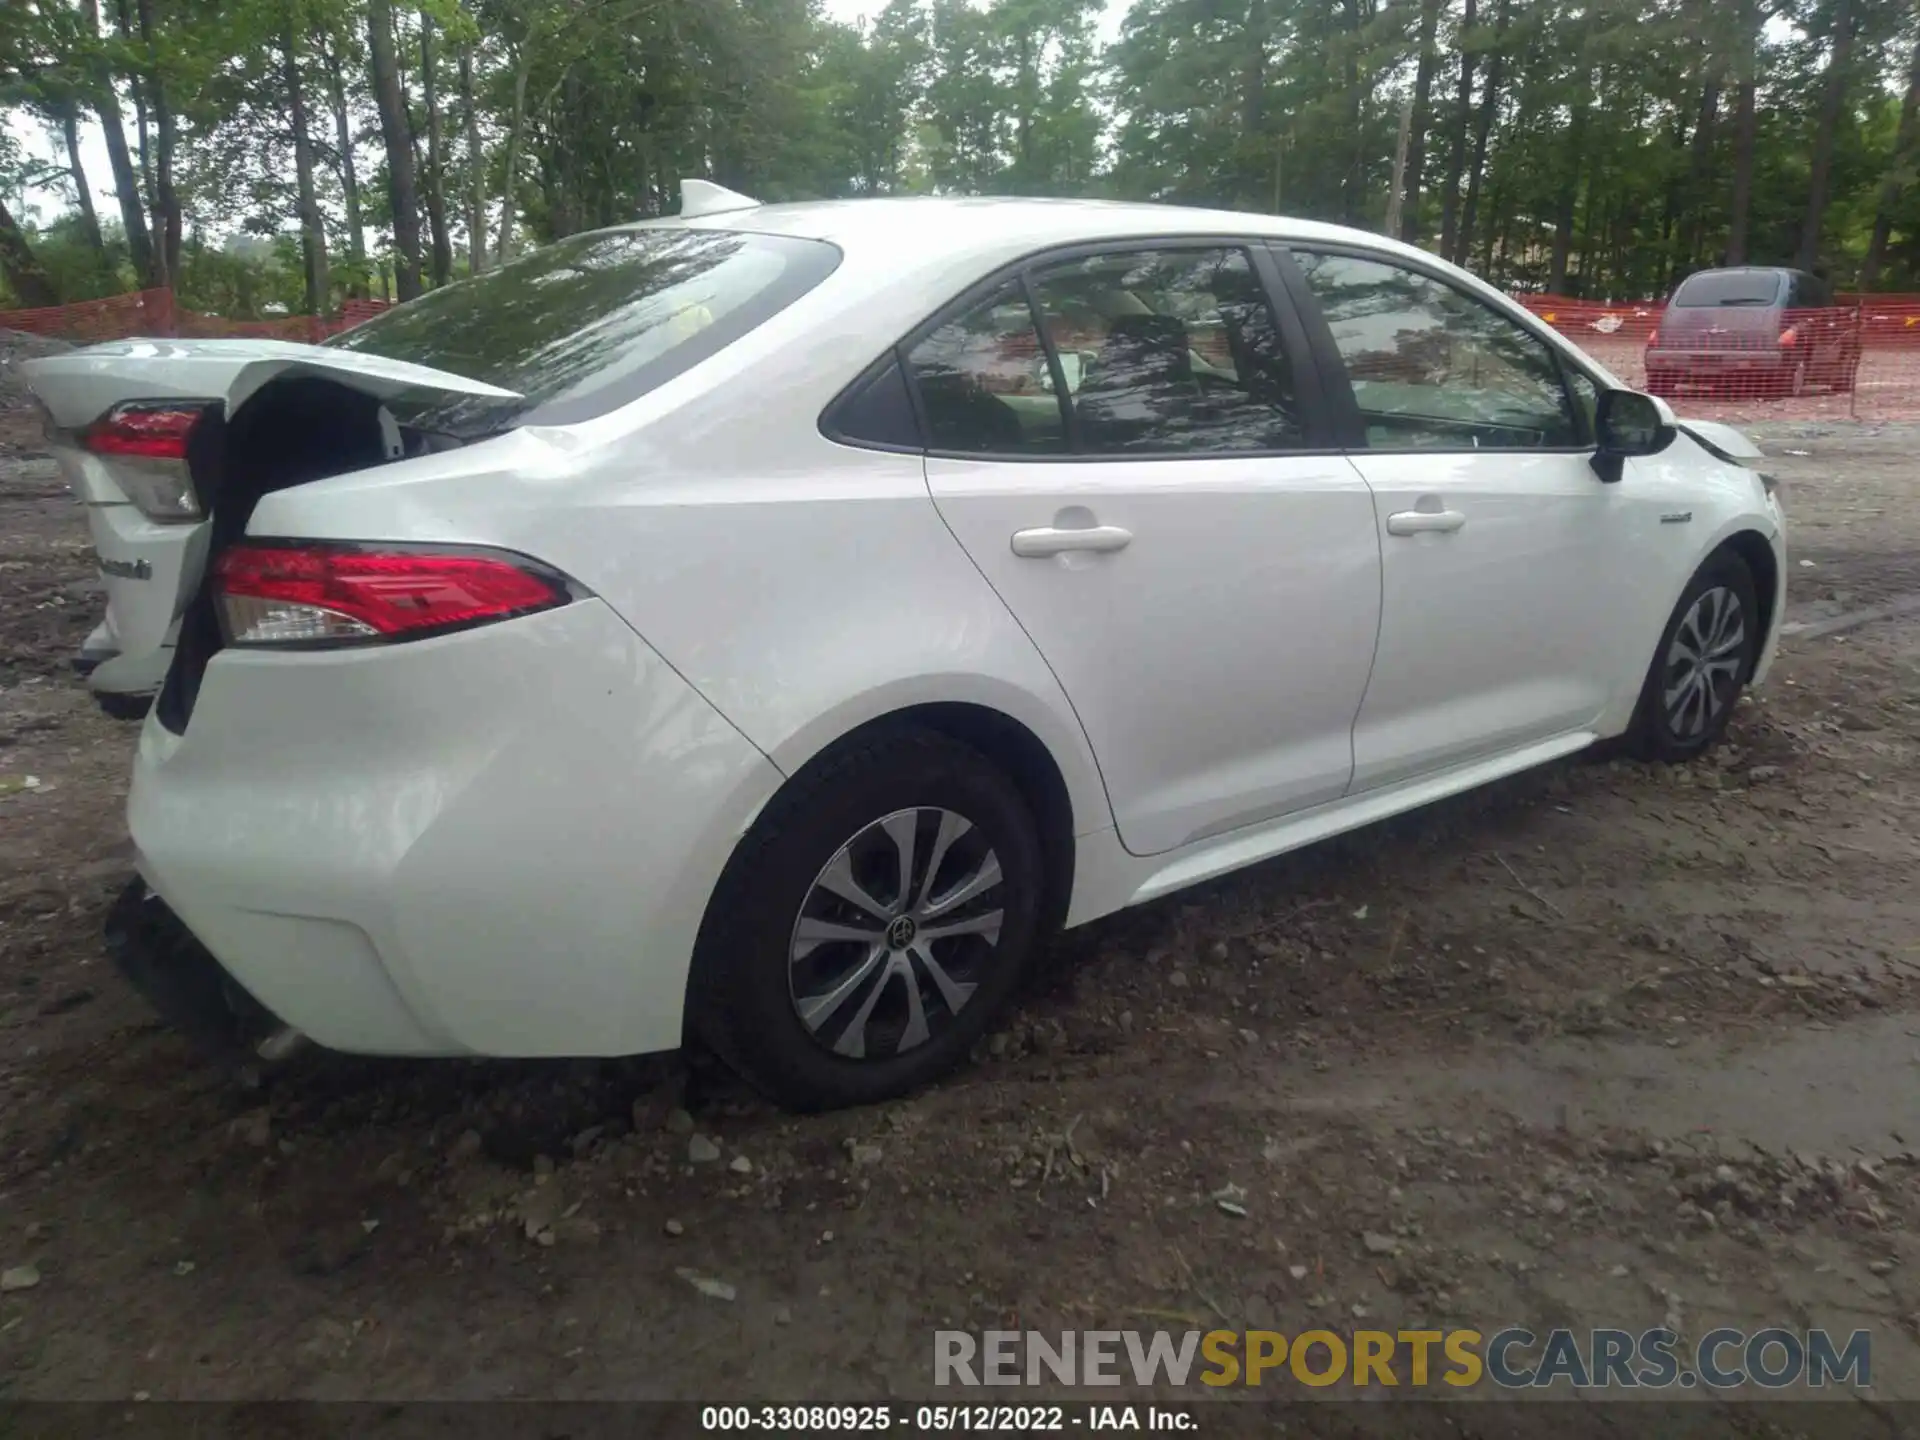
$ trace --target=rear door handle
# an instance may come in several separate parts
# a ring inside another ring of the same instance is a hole
[[[1456,511],[1416,511],[1397,512],[1387,518],[1387,533],[1397,536],[1407,536],[1425,533],[1451,533],[1459,530],[1466,524],[1466,515]]]
[[[1095,526],[1080,528],[1039,527],[1015,532],[1011,538],[1011,549],[1016,556],[1027,558],[1043,558],[1071,552],[1114,552],[1124,549],[1133,539],[1131,531],[1115,526]]]

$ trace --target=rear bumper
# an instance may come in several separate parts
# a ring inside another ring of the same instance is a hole
[[[1657,370],[1681,379],[1729,378],[1755,375],[1782,378],[1790,376],[1799,357],[1769,349],[1711,351],[1649,350],[1645,354],[1645,366],[1649,372]]]
[[[333,1049],[382,1054],[618,1055],[679,1045],[688,966],[707,898],[739,837],[780,782],[780,774],[598,599],[553,611],[409,644],[308,654],[225,650],[211,660],[184,736],[149,718],[141,737],[127,813],[141,874],[240,985],[286,1023]]]
[[[134,880],[122,891],[109,910],[102,937],[109,959],[134,988],[168,1022],[216,1054],[237,1050],[273,1031],[277,1020],[236,982],[143,880]]]

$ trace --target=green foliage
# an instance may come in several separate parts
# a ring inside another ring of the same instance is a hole
[[[1411,234],[1437,249],[1444,211],[1464,222],[1455,255],[1509,284],[1624,297],[1657,294],[1736,243],[1735,173],[1750,170],[1744,252],[1755,262],[1790,262],[1799,246],[1818,166],[1829,198],[1819,213],[1820,267],[1849,284],[1880,234],[1879,283],[1920,286],[1920,163],[1907,80],[1920,39],[1920,8],[1906,0],[1120,0],[1100,0],[890,0],[859,26],[830,21],[816,0],[419,0],[394,10],[394,46],[419,175],[413,204],[445,211],[458,274],[468,269],[468,205],[477,191],[488,261],[510,216],[511,249],[674,209],[680,177],[702,174],[770,201],[919,191],[1113,196],[1290,213],[1380,228],[1389,216],[1402,114],[1411,111],[1418,183],[1400,202]],[[187,234],[174,282],[192,307],[245,315],[303,304],[292,95],[303,100],[331,271],[328,303],[372,289],[394,262],[393,203],[369,74],[368,0],[150,0],[152,47],[111,0],[9,0],[0,6],[0,107],[51,138],[52,163],[10,154],[0,127],[0,191],[79,192],[66,168],[63,124],[123,112],[131,150],[157,152],[154,99],[167,100],[179,131],[172,162]],[[73,299],[136,283],[114,209],[103,205],[99,247],[73,218],[28,237],[59,294]],[[429,175],[421,32],[432,23],[440,174]],[[1425,105],[1411,107],[1423,31],[1433,35]],[[1741,82],[1750,77],[1755,121],[1749,146],[1737,126]],[[1826,97],[1838,93],[1829,154],[1817,153]],[[458,77],[463,49],[470,63],[472,115]],[[351,167],[359,234],[347,219]],[[1842,19],[1851,45],[1836,76]]]

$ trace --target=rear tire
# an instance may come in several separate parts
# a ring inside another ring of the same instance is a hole
[[[714,1051],[777,1103],[799,1111],[875,1103],[913,1090],[958,1064],[1010,1001],[1037,936],[1046,876],[1038,829],[1020,792],[1000,770],[977,752],[938,733],[905,729],[883,733],[829,753],[787,785],[741,845],[709,904],[696,953],[690,999],[690,1024]]]
[[[1628,739],[1629,749],[1643,759],[1668,763],[1690,761],[1711,748],[1723,734],[1753,669],[1761,640],[1755,585],[1745,561],[1724,550],[1709,558],[1688,584],[1661,635],[1645,680]]]

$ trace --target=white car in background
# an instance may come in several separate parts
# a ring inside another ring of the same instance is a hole
[[[1783,601],[1783,519],[1750,443],[1726,427],[1678,424],[1497,291],[1422,252],[1358,231],[1262,216],[1135,205],[933,198],[768,206],[693,182],[681,217],[580,235],[376,318],[321,348],[232,342],[108,345],[27,366],[64,442],[179,428],[164,495],[187,519],[141,581],[143,636],[179,623],[178,652],[141,737],[127,815],[146,886],[117,919],[122,963],[179,1014],[231,1002],[340,1050],[411,1055],[618,1055],[673,1047],[694,1032],[781,1101],[806,1108],[893,1096],[952,1066],[1001,1011],[1043,935],[1619,736],[1665,761],[1704,751],[1769,664]],[[163,942],[173,913],[206,949]]]

